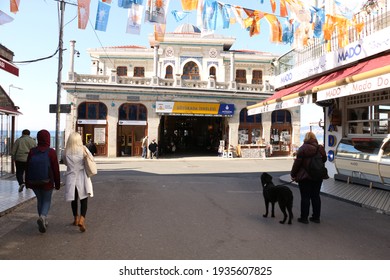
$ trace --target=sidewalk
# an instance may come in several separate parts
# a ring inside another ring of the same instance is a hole
[[[362,207],[365,207],[376,210],[378,213],[382,213],[390,215],[390,192],[388,191],[352,184],[350,184],[332,179],[324,180],[324,181],[321,191],[322,194],[333,198],[342,200],[346,202],[355,204]],[[10,175],[7,177],[0,179],[0,217],[8,213],[17,207],[30,200],[36,198],[32,190],[28,189],[20,193],[18,191],[18,184],[14,175]],[[138,158],[126,159],[120,158],[115,161],[136,161],[139,163],[147,162],[150,160],[145,160]],[[223,159],[215,157],[209,160],[232,162],[241,160],[240,158],[234,159]],[[289,174],[287,174],[280,177],[279,179],[284,182],[291,182]],[[101,158],[96,160],[99,163],[103,164],[112,161],[112,159]],[[185,158],[186,161],[196,161],[205,160],[205,158],[195,158]],[[65,171],[65,166],[61,164],[61,171]],[[176,160],[174,159],[166,160],[162,159],[161,161],[165,161]],[[177,160],[184,160],[182,158]],[[293,182],[292,184],[296,186]]]

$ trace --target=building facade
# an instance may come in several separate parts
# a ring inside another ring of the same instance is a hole
[[[190,155],[210,154],[215,155],[222,150],[232,150],[240,156],[260,156],[260,150],[271,140],[279,144],[279,148],[274,150],[274,155],[289,155],[293,144],[299,144],[299,129],[294,132],[293,123],[299,127],[299,108],[291,112],[284,112],[262,119],[262,116],[248,116],[246,107],[269,98],[273,93],[273,86],[270,82],[274,75],[274,67],[270,64],[277,56],[264,52],[230,49],[236,38],[216,35],[202,37],[199,29],[189,24],[185,24],[176,28],[175,32],[165,34],[163,41],[156,41],[154,36],[149,37],[150,46],[120,46],[88,50],[91,57],[91,74],[79,74],[74,69],[75,42],[71,41],[71,60],[68,80],[63,85],[72,108],[71,113],[67,115],[65,138],[72,131],[80,132],[85,142],[91,137],[97,145],[99,156],[115,157],[128,156],[141,156],[141,139],[147,135],[149,140],[156,139],[162,154],[179,153]],[[277,134],[282,135],[283,141],[273,136]],[[275,120],[273,126],[271,117]]]

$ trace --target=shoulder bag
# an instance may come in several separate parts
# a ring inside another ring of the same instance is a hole
[[[86,173],[88,177],[92,177],[92,176],[97,174],[97,166],[92,155],[87,149],[88,148],[84,147],[84,164]]]

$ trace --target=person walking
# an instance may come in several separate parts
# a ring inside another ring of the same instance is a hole
[[[38,144],[37,147],[31,149],[27,157],[26,178],[26,187],[33,190],[37,199],[37,208],[39,217],[37,222],[40,233],[45,233],[48,225],[47,217],[50,209],[53,189],[60,190],[60,177],[59,164],[56,152],[53,148],[50,148],[50,133],[46,130],[40,130],[37,135]]]
[[[151,143],[149,145],[150,155],[150,157],[152,160],[154,156],[157,160],[158,158],[158,144],[157,144],[155,139],[153,139]]]
[[[15,162],[16,172],[16,176],[19,186],[18,192],[22,192],[25,186],[25,176],[27,164],[27,160],[28,154],[31,148],[36,147],[36,141],[30,136],[30,132],[27,128],[22,131],[22,136],[16,140],[12,148],[11,154]]]
[[[327,158],[325,150],[323,146],[318,144],[317,138],[313,132],[307,132],[305,136],[303,145],[298,150],[290,174],[292,180],[298,183],[301,196],[301,211],[300,216],[297,221],[304,224],[309,224],[309,220],[315,223],[320,223],[321,207],[320,191],[322,184],[324,178],[314,178],[310,176],[308,171],[310,167],[311,159],[318,153],[320,153],[323,162],[326,162]],[[310,202],[312,206],[312,216],[308,219],[310,208]]]
[[[147,158],[147,154],[148,142],[148,136],[145,136],[142,140],[141,144],[142,148],[142,156],[145,160]]]
[[[91,179],[87,176],[84,165],[84,158],[89,151],[86,147],[83,146],[81,135],[77,132],[72,132],[68,138],[64,152],[64,163],[67,167],[65,175],[65,200],[71,203],[71,208],[74,219],[73,221],[73,225],[78,226],[81,232],[85,232],[86,230],[85,220],[88,206],[88,197],[93,197],[93,187]],[[78,201],[80,201],[80,213],[78,210]]]

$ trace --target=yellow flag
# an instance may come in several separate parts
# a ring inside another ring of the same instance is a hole
[[[187,11],[196,10],[198,4],[198,0],[181,0],[182,5],[182,9],[183,11]]]

